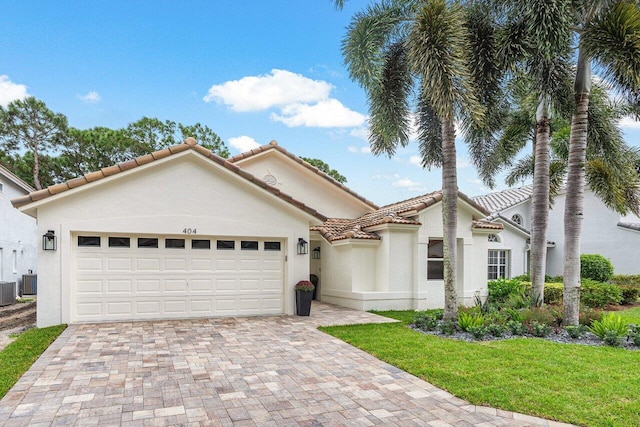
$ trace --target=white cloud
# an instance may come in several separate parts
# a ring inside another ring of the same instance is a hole
[[[420,167],[422,167],[422,157],[421,157],[417,155],[414,155],[410,157],[409,162],[411,164]]]
[[[369,136],[370,134],[369,129],[367,126],[363,126],[354,129],[349,132],[350,136],[356,137],[368,142],[369,140]]]
[[[365,116],[349,109],[336,99],[324,99],[312,105],[299,103],[284,106],[281,110],[281,114],[272,113],[270,118],[275,121],[281,122],[290,127],[295,127],[299,126],[328,128],[329,127],[352,127],[361,125],[365,120]]]
[[[260,144],[252,138],[248,136],[242,136],[229,138],[229,144],[234,148],[241,152],[245,152],[260,147]]]
[[[618,122],[618,125],[623,128],[640,129],[640,121],[635,120],[631,117],[627,116],[622,119]]]
[[[471,165],[468,159],[460,158],[462,157],[457,157],[456,162],[456,167],[459,168],[466,168],[470,166]]]
[[[356,153],[365,154],[370,154],[371,152],[371,148],[368,146],[363,146],[359,147],[353,146],[349,146],[348,148],[348,152],[358,154]]]
[[[10,81],[8,75],[0,75],[0,106],[6,107],[9,103],[15,100],[23,99],[29,96],[27,90],[27,86],[21,84],[17,84]]]
[[[101,97],[98,93],[94,91],[90,91],[85,95],[77,95],[78,99],[82,100],[85,103],[91,104],[95,104],[101,101]]]
[[[428,188],[421,183],[414,181],[408,178],[401,178],[394,181],[391,185],[394,187],[406,190],[412,192],[426,192]]]
[[[238,112],[264,111],[271,109],[280,110],[270,114],[271,120],[283,123],[289,127],[298,127],[345,128],[361,126],[366,120],[366,116],[344,106],[339,100],[330,97],[330,93],[334,86],[326,81],[310,79],[302,75],[285,70],[273,69],[269,75],[247,76],[240,79],[212,86],[203,98],[204,102],[214,102],[228,106],[232,110]]]
[[[213,85],[209,90],[207,95],[203,98],[205,102],[215,102],[225,104],[236,112],[260,111],[275,107],[280,107],[298,103],[311,103],[327,99],[333,86],[325,81],[313,80],[286,70],[273,69],[269,75],[247,76],[238,80],[228,81],[219,85]]]

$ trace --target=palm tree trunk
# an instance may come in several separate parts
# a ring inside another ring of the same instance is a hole
[[[456,263],[457,247],[456,243],[457,235],[457,203],[458,193],[456,163],[455,130],[452,119],[442,120],[442,133],[443,155],[442,177],[443,195],[442,207],[443,227],[444,283],[445,306],[444,320],[457,320],[458,309]]]
[[[541,306],[544,301],[544,289],[546,266],[548,213],[549,209],[549,176],[550,158],[549,154],[550,148],[550,103],[548,99],[543,97],[540,102],[536,116],[536,140],[534,156],[534,175],[532,195],[531,226],[531,246],[530,257],[532,289],[531,306]]]
[[[564,263],[563,276],[564,288],[563,292],[564,320],[564,325],[578,325],[579,319],[580,285],[580,256],[581,236],[584,206],[584,199],[586,150],[588,126],[588,113],[591,79],[590,63],[580,49],[578,60],[578,67],[574,86],[575,108],[572,119],[569,147],[568,171],[564,218]]]

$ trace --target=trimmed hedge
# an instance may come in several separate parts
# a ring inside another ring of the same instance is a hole
[[[609,282],[613,284],[619,285],[623,285],[640,286],[640,274],[638,275],[614,275],[610,278]]]
[[[585,305],[592,308],[602,308],[608,305],[619,305],[623,299],[622,291],[618,286],[606,283],[602,283],[587,279],[582,279],[581,284],[581,292],[580,301]]]
[[[613,265],[608,259],[601,255],[597,254],[584,254],[580,256],[580,275],[582,279],[589,279],[601,282],[608,282],[613,275],[614,271]]]
[[[584,278],[581,282],[580,299],[581,303],[588,307],[595,308],[601,308],[611,305],[619,305],[625,298],[625,294],[621,287],[616,285],[598,282]],[[509,280],[502,279],[499,281],[492,281],[488,283],[489,293],[489,301],[500,303],[507,301],[510,295],[524,292],[529,293],[531,289],[531,282],[519,282],[513,279]],[[544,302],[547,304],[562,304],[564,287],[563,283],[545,283],[544,294]],[[633,298],[634,292],[629,291],[626,298]],[[639,293],[640,293],[640,288],[637,288]],[[635,294],[637,299],[638,294]]]

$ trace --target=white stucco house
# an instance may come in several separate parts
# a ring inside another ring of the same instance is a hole
[[[14,199],[12,204],[38,221],[38,236],[52,231],[56,239],[56,250],[38,250],[39,300],[47,303],[38,305],[38,326],[66,323],[219,316],[295,314],[294,284],[315,274],[319,277],[318,299],[356,309],[417,309],[443,306],[441,192],[436,192],[385,206],[380,208],[273,142],[229,159],[220,158],[189,138],[184,143]],[[488,236],[503,231],[503,224],[483,220],[491,213],[461,193],[458,202],[458,293],[461,304],[472,304],[475,295],[486,295]]]
[[[11,203],[12,199],[24,196],[35,190],[0,164],[0,282],[15,282],[19,287],[22,276],[31,272],[35,273],[37,265],[37,233],[36,220],[14,208]],[[16,296],[20,292],[16,288]]]
[[[498,235],[491,236],[489,244],[489,263],[495,262],[495,269],[489,271],[489,278],[504,277],[512,277],[528,272],[529,232],[531,224],[531,199],[532,185],[519,187],[476,197],[472,200],[492,213],[486,220],[504,225],[504,231]],[[601,254],[612,262],[616,274],[640,274],[637,252],[640,247],[640,218],[633,213],[623,217],[603,204],[592,191],[587,188],[584,194],[584,210],[583,229],[581,239],[581,254]],[[566,192],[563,188],[554,199],[549,215],[546,275],[555,276],[563,275],[564,250],[564,213]]]

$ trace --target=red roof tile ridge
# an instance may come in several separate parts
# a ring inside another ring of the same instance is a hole
[[[250,150],[228,158],[229,161],[233,163],[254,156],[254,155],[274,149],[305,167],[328,181],[339,188],[355,197],[369,206],[374,209],[380,208],[374,203],[338,181],[329,175],[290,152],[281,146],[273,139],[269,144]]]
[[[190,149],[205,156],[245,179],[263,188],[276,196],[322,221],[327,221],[327,217],[316,210],[278,189],[267,184],[228,160],[199,145],[193,137],[187,137],[184,142],[111,166],[103,168],[99,171],[91,172],[79,177],[74,178],[63,183],[53,185],[38,191],[33,191],[26,195],[12,200],[13,206],[17,208],[67,191],[89,183],[133,169],[143,165]]]

